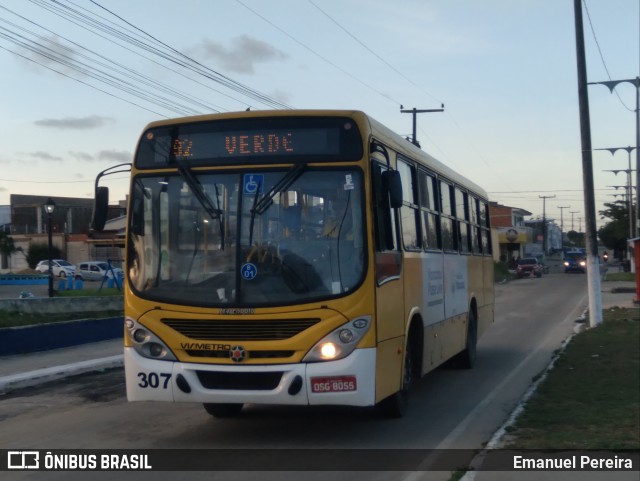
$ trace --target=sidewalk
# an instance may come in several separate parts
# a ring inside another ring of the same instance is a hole
[[[606,309],[614,307],[628,308],[639,307],[640,305],[634,303],[636,284],[632,281],[601,281],[602,308]]]
[[[0,357],[0,395],[5,394],[13,390],[28,387],[74,375],[123,366],[123,339],[113,339],[105,341],[58,349],[18,355]]]
[[[123,354],[122,339],[110,340],[65,348],[26,354],[0,357],[0,395],[16,389],[27,387],[77,374],[123,366]],[[635,297],[635,283],[626,281],[616,281],[614,282],[602,282],[602,309],[608,309],[615,306],[627,308],[637,307],[633,301]]]

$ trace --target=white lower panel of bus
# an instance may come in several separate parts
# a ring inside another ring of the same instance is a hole
[[[375,404],[375,349],[356,349],[351,355],[338,361],[279,365],[216,365],[159,361],[142,357],[132,348],[124,348],[127,397],[129,401],[152,401],[218,403],[243,403],[266,404],[371,406]]]

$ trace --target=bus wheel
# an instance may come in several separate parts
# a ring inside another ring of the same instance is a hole
[[[243,407],[242,403],[237,404],[233,403],[204,403],[203,405],[207,413],[215,417],[222,418],[234,417],[240,414]]]
[[[454,357],[455,366],[464,369],[470,369],[474,367],[477,355],[477,321],[475,313],[471,308],[468,315],[468,327],[466,344],[465,349]]]
[[[405,353],[403,375],[401,390],[390,396],[379,403],[378,407],[381,414],[386,417],[393,418],[401,418],[406,412],[409,399],[409,392],[413,383],[414,363],[413,353],[412,349],[411,342],[407,342]]]

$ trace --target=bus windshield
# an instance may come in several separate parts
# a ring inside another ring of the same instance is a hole
[[[345,294],[358,286],[364,278],[366,245],[364,239],[363,176],[359,169],[318,170],[295,167],[276,170],[214,173],[190,170],[187,175],[142,175],[134,179],[132,191],[127,270],[131,286],[141,297],[174,304],[209,306],[224,308],[281,305],[315,301]]]

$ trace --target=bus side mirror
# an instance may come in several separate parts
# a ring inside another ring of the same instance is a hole
[[[96,187],[93,213],[91,223],[91,228],[97,232],[102,232],[106,223],[108,213],[109,193],[108,187]]]
[[[393,208],[398,208],[402,207],[403,203],[403,196],[402,183],[399,171],[388,170],[383,173],[383,180],[389,195],[390,207]]]

